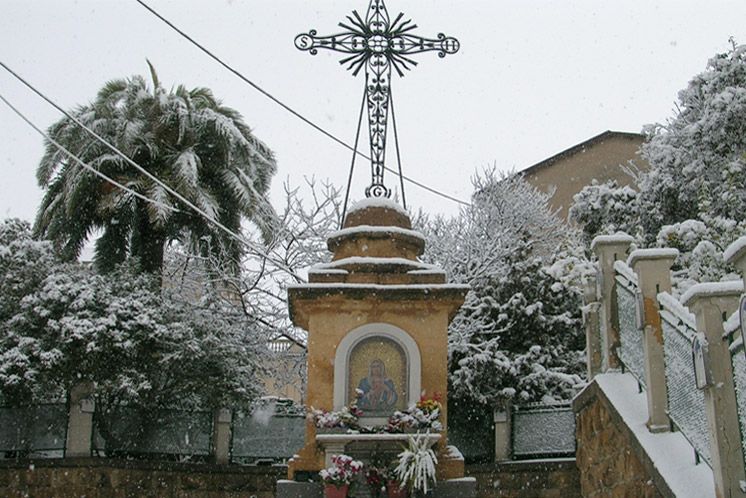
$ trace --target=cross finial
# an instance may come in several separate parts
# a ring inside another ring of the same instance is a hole
[[[365,91],[367,106],[370,137],[372,184],[365,190],[366,197],[390,197],[391,192],[383,183],[387,123],[390,100],[390,81],[392,68],[401,76],[418,63],[408,55],[435,50],[441,58],[457,52],[460,46],[458,40],[440,33],[433,39],[417,36],[409,33],[418,27],[409,20],[404,20],[401,13],[391,22],[383,0],[371,0],[364,20],[355,10],[345,21],[338,24],[347,31],[328,36],[317,36],[315,29],[297,36],[294,41],[297,48],[316,55],[319,49],[327,49],[349,54],[339,62],[356,76],[364,66],[366,79]]]

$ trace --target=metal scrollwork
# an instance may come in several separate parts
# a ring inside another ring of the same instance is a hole
[[[297,35],[294,46],[315,56],[321,48],[349,54],[339,61],[355,76],[365,67],[365,87],[370,139],[372,184],[365,191],[367,197],[390,197],[392,191],[383,184],[388,114],[390,99],[390,84],[392,67],[400,77],[418,63],[408,55],[434,50],[442,58],[459,50],[460,44],[456,38],[439,33],[436,39],[425,38],[409,33],[418,27],[409,20],[403,20],[401,12],[392,22],[389,16],[383,0],[370,0],[365,20],[355,11],[338,25],[347,31],[329,36],[318,36],[316,30]]]

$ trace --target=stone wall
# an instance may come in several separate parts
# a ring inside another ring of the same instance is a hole
[[[581,496],[579,474],[574,459],[559,459],[555,460],[540,460],[520,462],[506,462],[494,464],[466,465],[466,475],[475,477],[477,481],[477,497],[482,498],[576,498]]]
[[[253,467],[162,462],[126,461],[97,458],[40,460],[28,462],[0,461],[0,495],[4,498],[212,498],[273,498],[277,479],[286,477],[287,467]]]
[[[245,498],[270,498],[275,496],[276,480],[286,478],[287,467],[260,467],[116,460],[100,458],[58,459],[27,461],[0,461],[0,496],[4,498]],[[467,465],[466,474],[477,478],[477,496],[487,498],[572,498],[580,496],[579,475],[573,459],[554,461],[514,462],[495,464]]]
[[[577,463],[580,474],[580,484],[583,498],[607,497],[652,497],[674,496],[665,482],[658,474],[653,464],[639,445],[617,411],[596,383],[592,383],[573,401],[573,408],[576,413]]]

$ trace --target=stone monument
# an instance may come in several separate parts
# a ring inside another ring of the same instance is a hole
[[[364,68],[366,79],[365,91],[368,113],[372,183],[365,192],[367,198],[347,210],[341,229],[329,235],[327,246],[333,254],[331,262],[312,267],[308,273],[308,283],[288,287],[289,312],[293,323],[307,331],[307,406],[326,411],[340,411],[354,402],[363,411],[359,421],[361,426],[384,426],[392,413],[410,408],[423,397],[440,397],[442,430],[425,433],[438,458],[436,496],[474,497],[475,480],[464,478],[464,461],[457,449],[447,444],[447,328],[465,299],[469,286],[449,284],[443,269],[418,261],[425,248],[424,236],[413,229],[407,211],[389,199],[391,192],[383,183],[386,134],[392,68],[399,74],[416,64],[409,55],[434,50],[442,58],[459,50],[457,39],[440,34],[434,39],[423,38],[410,33],[416,26],[398,16],[391,22],[382,0],[371,0],[364,20],[356,11],[340,26],[347,31],[329,36],[318,36],[314,29],[295,38],[297,48],[316,54],[322,48],[347,54],[341,62],[356,74]],[[305,443],[289,463],[289,480],[278,482],[278,497],[318,496],[320,485],[307,482],[330,463],[332,455],[346,453],[366,461],[376,452],[399,453],[409,434],[356,431],[319,432],[311,418],[307,419]]]

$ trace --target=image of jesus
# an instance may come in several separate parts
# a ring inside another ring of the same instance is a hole
[[[378,359],[373,359],[370,364],[368,371],[368,376],[361,379],[357,388],[362,392],[357,406],[365,412],[379,412],[392,411],[396,405],[398,397],[393,380],[386,377],[385,366],[382,360]]]

